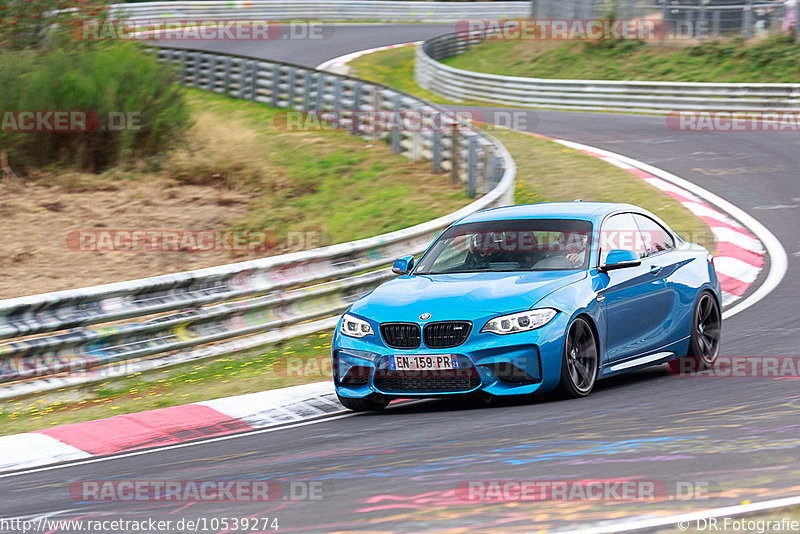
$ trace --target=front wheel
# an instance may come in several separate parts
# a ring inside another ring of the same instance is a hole
[[[597,378],[599,362],[597,345],[594,332],[587,320],[579,316],[571,323],[566,335],[562,365],[561,377],[557,392],[561,397],[572,398],[586,397],[592,390]]]
[[[713,295],[706,290],[701,295],[696,304],[693,316],[692,328],[688,353],[686,357],[670,361],[668,365],[671,372],[678,373],[684,373],[688,371],[699,371],[712,368],[719,354],[722,318],[719,306]]]
[[[382,397],[349,398],[337,395],[339,402],[347,409],[358,412],[373,411],[379,411],[384,409],[389,404],[389,400]]]

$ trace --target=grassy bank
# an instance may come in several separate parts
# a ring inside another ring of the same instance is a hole
[[[193,124],[182,144],[160,157],[134,159],[98,174],[48,168],[17,179],[0,182],[0,298],[80,287],[242,261],[299,248],[309,248],[368,237],[419,223],[456,210],[469,202],[460,185],[451,185],[447,176],[431,176],[428,165],[392,153],[384,142],[371,143],[342,131],[285,131],[272,126],[280,111],[261,105],[190,90],[187,94]],[[74,231],[111,232],[118,230],[244,231],[265,233],[274,247],[266,251],[176,251],[80,250],[68,237]]]
[[[722,40],[682,47],[627,41],[613,43],[569,42],[553,42],[529,40],[509,41],[488,41],[461,55],[446,59],[444,63],[454,67],[474,71],[512,76],[566,79],[637,80],[704,82],[769,82],[796,83],[800,78],[800,44],[791,37],[778,36],[747,44],[739,38]]]

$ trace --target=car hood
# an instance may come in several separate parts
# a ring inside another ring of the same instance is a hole
[[[430,313],[430,321],[463,319],[467,320],[528,309],[551,292],[588,276],[585,271],[542,271],[536,272],[521,272],[468,273],[402,276],[385,283],[353,304],[351,312],[379,322],[392,321],[418,322],[421,314]]]

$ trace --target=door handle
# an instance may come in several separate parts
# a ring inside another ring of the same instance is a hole
[[[652,274],[657,274],[661,271],[662,267],[658,265],[651,265],[649,272]]]

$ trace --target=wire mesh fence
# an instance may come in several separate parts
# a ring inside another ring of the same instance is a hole
[[[661,24],[665,31],[664,37],[702,40],[727,35],[742,35],[746,40],[771,33],[800,34],[800,28],[797,23],[800,4],[797,0],[532,0],[531,15],[532,19],[590,19],[603,17],[621,19],[646,19]]]

